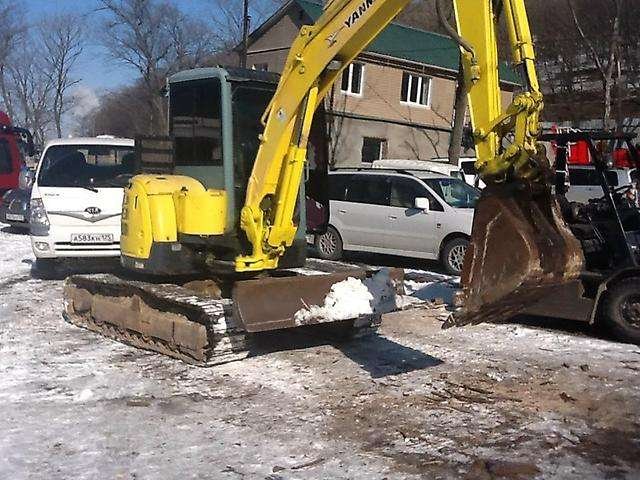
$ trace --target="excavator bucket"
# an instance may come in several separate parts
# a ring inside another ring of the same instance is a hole
[[[584,261],[580,244],[563,221],[557,201],[547,188],[539,193],[518,185],[491,185],[484,190],[476,207],[470,245],[466,253],[461,280],[462,291],[457,300],[461,308],[452,314],[445,324],[445,327],[480,323],[486,321],[503,321],[525,310],[551,292],[556,287],[576,279],[582,270]]]

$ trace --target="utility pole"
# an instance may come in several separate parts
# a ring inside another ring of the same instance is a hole
[[[250,24],[250,18],[248,10],[248,4],[249,0],[243,0],[243,23],[242,46],[242,50],[240,58],[240,67],[246,68],[247,60],[248,43],[248,39]]]

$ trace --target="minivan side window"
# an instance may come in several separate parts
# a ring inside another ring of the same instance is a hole
[[[346,199],[350,202],[376,205],[389,206],[390,188],[389,178],[382,175],[360,175],[356,174],[351,177],[348,187]]]
[[[353,175],[341,174],[334,174],[329,176],[328,182],[329,200],[341,201],[345,201],[346,192],[349,182]]]
[[[436,199],[424,186],[414,179],[403,177],[393,177],[391,183],[391,191],[390,202],[391,206],[403,208],[407,209],[415,207],[415,198],[422,197],[428,198],[430,206],[430,210],[439,211],[444,211],[443,207]]]
[[[2,140],[0,143],[0,174],[7,174],[12,172],[13,170],[12,160],[11,157],[7,142]]]

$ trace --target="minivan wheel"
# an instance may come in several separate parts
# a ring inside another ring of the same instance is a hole
[[[343,245],[341,237],[335,228],[329,225],[326,232],[321,235],[316,235],[315,240],[315,246],[320,258],[330,260],[338,260],[342,257],[343,251]]]
[[[625,280],[613,286],[607,290],[603,306],[604,321],[615,337],[623,341],[640,344],[640,277],[634,277]]]
[[[455,238],[448,241],[443,247],[441,255],[441,262],[447,272],[452,275],[461,275],[464,259],[469,242],[467,239],[461,238]]]

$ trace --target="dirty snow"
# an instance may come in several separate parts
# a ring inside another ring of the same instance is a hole
[[[62,280],[44,281],[30,277],[31,255],[28,238],[0,229],[0,432],[0,478],[25,479],[174,479],[193,478],[264,480],[331,479],[547,479],[635,479],[640,478],[640,347],[602,339],[597,332],[563,323],[485,325],[444,331],[431,310],[426,307],[385,315],[379,335],[337,346],[301,335],[265,336],[247,360],[210,368],[200,368],[122,345],[65,323],[60,316]],[[447,280],[429,272],[409,272],[408,280],[425,284]]]

